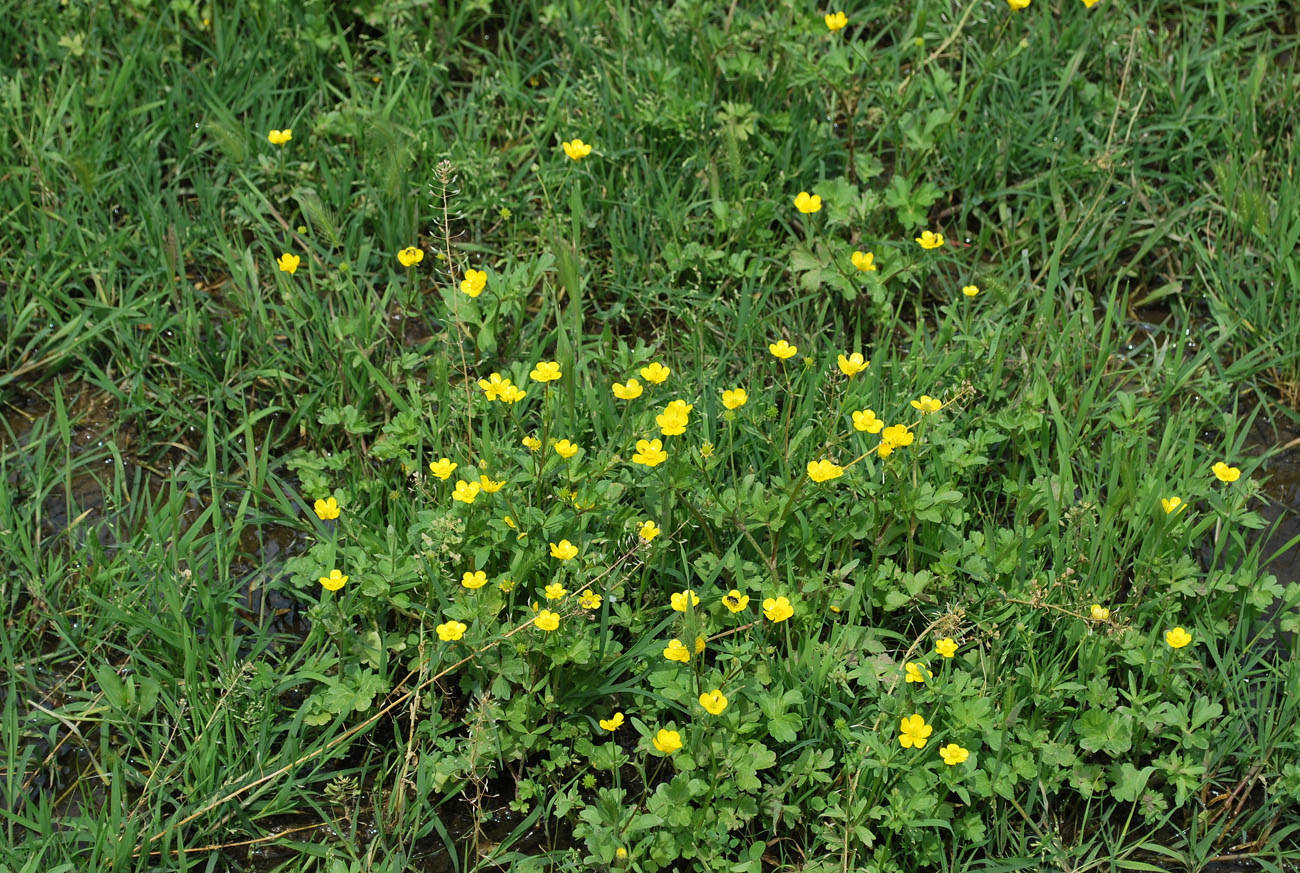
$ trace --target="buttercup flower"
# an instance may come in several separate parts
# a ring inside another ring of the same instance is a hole
[[[970,297],[974,297],[980,293],[980,289],[975,285],[966,285],[962,287],[961,291],[964,296]]]
[[[700,600],[697,594],[691,589],[683,590],[685,591],[673,593],[670,598],[671,606],[674,611],[683,612],[687,611],[688,607],[698,606]]]
[[[413,246],[409,246],[399,251],[397,255],[400,264],[404,267],[409,267],[420,264],[424,257],[424,253],[422,249]]]
[[[906,664],[906,684],[916,683],[923,684],[934,675],[927,669],[924,664],[917,662],[910,662]]]
[[[439,638],[443,641],[456,641],[461,639],[468,627],[463,623],[453,620],[438,625],[435,629]]]
[[[554,600],[562,598],[568,593],[561,583],[555,582],[547,585],[544,590],[545,595],[548,600]]]
[[[820,195],[810,195],[806,192],[800,192],[795,198],[794,203],[796,207],[801,213],[806,214],[814,213],[820,210],[822,205]]]
[[[613,393],[618,399],[625,400],[631,400],[637,398],[643,393],[643,386],[634,378],[629,378],[625,384],[621,383],[613,383]]]
[[[641,376],[649,382],[655,384],[660,384],[667,380],[670,373],[670,369],[658,362],[653,362],[640,370]]]
[[[300,257],[287,252],[277,259],[277,263],[280,271],[289,273],[291,276],[295,273],[301,261]]]
[[[292,128],[281,130],[271,130],[268,134],[267,138],[270,143],[276,145],[282,145],[288,142],[292,139]]]
[[[543,361],[538,363],[530,373],[530,378],[535,381],[544,383],[561,379],[561,371],[559,363],[552,361],[551,362]]]
[[[915,436],[906,426],[901,424],[884,428],[881,437],[881,442],[877,450],[880,457],[884,458],[889,456],[895,448],[908,446],[912,444]]]
[[[1180,626],[1167,631],[1165,635],[1165,639],[1168,645],[1175,649],[1181,648],[1189,644],[1192,640],[1192,636]]]
[[[662,531],[653,520],[647,520],[638,527],[638,536],[644,541],[649,543]]]
[[[870,252],[854,251],[851,256],[851,263],[858,271],[876,271],[877,267],[874,261],[874,253]]]
[[[1085,6],[1090,9],[1096,5],[1099,0],[1083,0]]]
[[[953,766],[963,763],[969,758],[969,751],[966,749],[956,744],[951,743],[940,748],[940,755],[946,765]]]
[[[838,356],[837,364],[841,372],[846,376],[851,378],[858,373],[866,369],[869,365],[871,361],[865,361],[861,353],[854,353],[846,357],[842,354]]]
[[[1240,476],[1240,472],[1239,468],[1229,466],[1224,462],[1220,461],[1215,463],[1212,468],[1214,475],[1222,482],[1230,484],[1238,480]]]
[[[873,410],[867,409],[866,410],[856,411],[852,413],[853,424],[856,430],[873,434],[879,433],[884,428],[884,422],[876,416]]]
[[[944,244],[944,236],[940,233],[934,233],[928,230],[923,232],[921,236],[914,239],[922,248],[927,250],[942,247]]]
[[[599,609],[602,599],[600,595],[590,590],[582,592],[579,598],[579,604],[582,608],[590,610]]]
[[[332,569],[328,576],[319,577],[320,584],[328,591],[336,591],[341,588],[348,581],[349,576],[343,574],[337,569]]]
[[[682,741],[679,732],[664,729],[660,729],[652,742],[655,748],[661,753],[670,755],[682,747]]]
[[[485,475],[480,475],[479,484],[483,492],[488,493],[495,493],[501,489],[505,484],[505,480],[493,480]]]
[[[847,15],[842,11],[832,14],[825,14],[824,20],[827,27],[832,33],[845,27],[847,23]]]
[[[475,500],[481,489],[481,485],[477,482],[468,482],[464,480],[458,480],[452,495],[453,500],[459,501],[468,504],[472,504]]]
[[[922,415],[932,414],[938,411],[942,408],[942,404],[939,400],[928,395],[922,395],[919,399],[911,401],[911,406],[920,411]]]
[[[554,450],[564,459],[570,459],[577,453],[578,447],[566,439],[558,441],[554,446]]]
[[[721,599],[724,605],[732,614],[737,613],[746,607],[750,599],[748,595],[743,595],[737,589],[732,589]]]
[[[747,391],[743,388],[737,388],[722,391],[722,401],[724,406],[729,410],[734,410],[744,406],[747,402]]]
[[[827,460],[814,461],[807,464],[807,474],[813,481],[819,483],[840,477],[843,473],[843,468]]]
[[[1090,609],[1090,617],[1096,621],[1105,621],[1109,619],[1111,610],[1098,604],[1093,604]]]
[[[690,659],[690,652],[680,639],[673,638],[664,650],[663,654],[666,659],[683,663],[689,663]]]
[[[1176,496],[1168,498],[1161,498],[1161,504],[1166,514],[1175,514],[1185,509],[1186,505],[1180,497]]]
[[[700,704],[706,711],[712,715],[719,715],[724,711],[728,704],[728,700],[722,693],[720,689],[716,689],[701,694],[698,699]]]
[[[910,717],[904,717],[901,722],[899,741],[903,748],[915,748],[920,749],[924,747],[933,731],[933,727],[926,724],[924,719],[920,714],[915,714]]]
[[[664,436],[673,436],[682,434],[689,423],[689,415],[693,408],[693,404],[687,404],[680,400],[672,400],[664,409],[662,413],[656,416],[656,422]]]
[[[694,650],[697,655],[703,653],[706,647],[706,639],[701,635],[697,635],[694,645]]]
[[[789,344],[786,340],[783,339],[775,343],[769,345],[769,350],[772,355],[783,360],[792,357],[797,354],[798,348]]]
[[[624,712],[618,711],[609,719],[600,719],[598,723],[600,727],[604,730],[612,732],[616,730],[624,724]]]
[[[658,439],[648,441],[643,439],[637,441],[636,447],[637,451],[632,458],[632,462],[646,466],[653,467],[666,460],[668,456],[667,452],[662,449],[662,441]]]
[[[503,403],[512,404],[523,399],[527,393],[520,389],[506,380],[500,391],[499,398]]]
[[[498,589],[504,593],[508,593],[514,589],[516,583],[512,580],[504,579],[497,583]]]
[[[774,599],[770,598],[764,599],[763,606],[764,617],[775,623],[781,622],[791,617],[795,611],[786,596],[780,596]]]
[[[314,510],[320,520],[329,520],[338,519],[340,512],[339,505],[335,497],[331,496],[326,500],[317,499],[314,503]]]
[[[435,462],[430,462],[429,467],[432,473],[440,479],[446,480],[459,465],[444,457]]]
[[[487,582],[487,577],[485,571],[465,571],[462,576],[461,583],[462,587],[471,590],[476,590],[483,587]]]
[[[538,451],[542,445],[541,440],[535,437],[529,435],[523,437],[521,443],[532,452]]]
[[[483,271],[472,269],[467,269],[460,285],[461,291],[471,297],[475,298],[480,295],[486,286],[487,278],[487,274]]]
[[[1007,0],[1008,3],[1013,12],[1022,10],[1030,5],[1031,0]]]
[[[552,557],[562,561],[574,558],[578,553],[578,548],[566,539],[562,539],[559,544],[553,543],[549,543],[550,553]]]
[[[707,459],[712,456],[714,449],[712,442],[704,442],[699,448],[699,453],[702,459]]]
[[[505,387],[511,385],[511,379],[503,379],[499,373],[493,371],[487,379],[482,379],[478,380],[479,387],[484,391],[485,395],[489,401],[494,400],[499,398],[502,391]]]
[[[534,620],[534,624],[540,629],[547,632],[553,631],[558,628],[560,617],[558,614],[546,609],[542,609],[537,615]]]
[[[577,161],[589,155],[592,150],[592,146],[583,142],[581,139],[576,138],[570,141],[562,143],[562,147],[566,155],[572,160]]]
[[[954,657],[958,647],[955,641],[951,638],[944,638],[936,642],[935,652],[945,658],[950,658]]]

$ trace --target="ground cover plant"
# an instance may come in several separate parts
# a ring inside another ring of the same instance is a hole
[[[0,5],[0,405],[0,665],[0,870],[497,870],[1295,870],[1300,799],[1294,450],[1300,383],[1299,209],[1293,171],[1297,12],[1281,2],[1157,3],[755,4],[268,2]]]

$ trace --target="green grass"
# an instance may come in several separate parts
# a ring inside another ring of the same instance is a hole
[[[1273,578],[1261,533],[1271,451],[1300,421],[1300,198],[1292,172],[1298,19],[1284,2],[1084,4],[857,4],[834,35],[811,6],[758,4],[262,2],[0,3],[0,601],[0,870],[407,870],[622,868],[630,869],[955,871],[1295,869],[1300,855],[1298,580]],[[653,417],[674,397],[695,405],[661,467],[631,464],[636,440],[660,436]],[[915,443],[881,459],[848,414],[863,407],[915,428]],[[657,359],[671,379],[624,403],[609,389]],[[554,634],[527,625],[551,581],[570,589]],[[470,471],[509,481],[469,506],[449,501],[450,485]],[[475,382],[497,371],[529,392],[517,406],[486,402]],[[924,750],[900,747],[897,719],[917,712],[936,727]],[[573,463],[522,447],[524,434],[581,445]],[[688,666],[663,659],[668,639],[710,638]],[[467,267],[488,272],[488,290],[473,300],[455,289]],[[760,601],[780,594],[795,605],[788,622],[764,621]],[[668,758],[650,745],[660,728],[678,729],[686,746]],[[538,361],[558,360],[565,375],[547,388],[527,377]],[[823,457],[848,469],[820,485],[803,471]],[[924,422],[908,402],[925,393],[951,404]],[[332,494],[344,507],[338,522],[319,521],[310,504]],[[835,356],[859,350],[872,365],[849,381]],[[453,618],[469,625],[462,643],[441,642],[434,627]],[[967,763],[947,768],[936,748],[953,741],[971,750]],[[806,217],[792,207],[798,191],[820,194],[824,209]],[[730,704],[715,718],[695,698],[716,686]],[[552,561],[546,542],[578,542],[576,561]],[[673,612],[669,594],[698,590],[699,610]],[[335,566],[352,577],[336,595],[316,583]],[[577,136],[596,150],[571,162],[558,145]],[[618,708],[628,719],[612,740],[596,724]],[[929,228],[950,244],[926,253],[911,240]],[[461,465],[446,483],[426,472],[442,456]],[[733,587],[752,599],[735,617],[720,602]],[[1212,478],[1218,459],[1243,469],[1232,486]],[[584,585],[605,598],[592,614],[573,601]],[[800,347],[785,364],[766,352],[781,337]],[[905,661],[933,671],[927,684],[904,683]],[[469,593],[457,581],[484,568],[492,584]],[[1163,632],[1179,624],[1194,644],[1171,650]],[[875,252],[878,272],[858,273],[853,250]],[[394,256],[411,244],[427,256],[409,271]],[[738,386],[750,401],[728,412],[720,391]],[[634,535],[648,517],[664,530],[649,546]],[[292,276],[275,267],[283,251],[303,258]],[[954,660],[933,653],[947,635],[961,644]],[[1167,516],[1159,501],[1174,494],[1189,508]]]

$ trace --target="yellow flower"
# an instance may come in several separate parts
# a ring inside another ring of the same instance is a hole
[[[1175,649],[1181,648],[1189,644],[1192,640],[1192,636],[1180,626],[1172,629],[1165,634],[1165,639],[1168,645]]]
[[[1022,10],[1030,5],[1031,0],[1007,0],[1008,3],[1012,11],[1018,11]]]
[[[644,541],[649,543],[662,531],[653,520],[647,520],[638,527],[638,536]]]
[[[917,662],[910,662],[906,664],[906,683],[910,684],[915,683],[924,684],[928,678],[932,678],[932,672],[927,669],[924,664]]]
[[[267,138],[270,143],[276,145],[282,145],[288,142],[292,139],[292,128],[281,130],[271,130],[268,134]]]
[[[616,849],[616,857],[619,861],[623,861],[627,859],[628,853],[626,848],[621,846]]]
[[[722,602],[727,609],[734,614],[744,609],[747,605],[749,601],[749,596],[741,594],[738,590],[732,589],[722,598]]]
[[[516,583],[512,580],[504,579],[497,584],[498,589],[504,593],[508,593],[514,589]]]
[[[564,459],[570,459],[577,453],[578,447],[570,442],[567,438],[554,444],[554,450]]]
[[[317,499],[314,503],[314,510],[320,520],[330,520],[337,519],[340,513],[340,509],[335,497],[331,496],[326,500]]]
[[[319,577],[320,584],[328,591],[336,591],[342,587],[348,581],[349,576],[343,574],[337,569],[332,569],[328,576]]]
[[[626,384],[616,382],[613,385],[613,393],[618,399],[625,400],[631,400],[640,396],[643,392],[643,386],[634,378],[629,378]]]
[[[549,543],[550,553],[552,557],[562,561],[570,560],[578,554],[578,548],[566,539],[562,539],[559,544],[553,543]]]
[[[493,480],[485,475],[480,475],[479,483],[484,493],[495,493],[501,489],[505,484],[505,480]]]
[[[280,271],[289,273],[291,275],[295,273],[301,261],[300,257],[287,252],[277,259],[277,263]]]
[[[962,294],[968,297],[974,297],[980,293],[980,289],[975,285],[964,285],[961,290]]]
[[[670,600],[673,611],[686,612],[689,606],[698,606],[700,601],[698,596],[693,589],[687,589],[683,591],[671,594]]]
[[[772,355],[780,359],[787,359],[797,354],[798,348],[789,344],[786,340],[783,339],[775,343],[769,345],[769,350]]]
[[[481,485],[477,482],[468,482],[464,480],[458,480],[451,499],[468,504],[472,504],[475,500],[481,489]]]
[[[680,639],[673,638],[663,652],[666,659],[683,663],[689,663],[690,659],[690,652]]]
[[[728,704],[728,700],[722,693],[720,689],[716,689],[701,694],[698,699],[700,704],[706,711],[712,715],[719,715],[724,711]]]
[[[582,593],[579,598],[579,603],[582,608],[590,610],[598,609],[601,605],[602,597],[594,592],[587,590]]]
[[[461,639],[468,627],[463,623],[453,620],[438,625],[435,629],[440,639],[444,641],[456,641]]]
[[[951,638],[944,638],[936,642],[935,651],[944,658],[950,658],[954,657],[958,647],[955,641]]]
[[[540,629],[547,632],[553,631],[558,628],[560,617],[558,614],[546,609],[542,609],[537,615],[534,620],[534,624]]]
[[[540,439],[529,435],[527,435],[522,438],[522,444],[532,452],[536,452],[540,449],[542,444]]]
[[[640,370],[641,376],[649,382],[655,384],[660,384],[666,381],[670,373],[670,369],[659,362],[653,362]]]
[[[795,206],[801,213],[806,214],[814,213],[820,210],[822,205],[820,195],[810,195],[806,192],[800,192],[796,197],[794,201]]]
[[[632,458],[632,462],[646,466],[653,467],[666,460],[668,456],[667,452],[662,449],[662,442],[658,439],[648,441],[643,439],[637,441],[636,447],[637,451]]]
[[[854,353],[846,357],[842,354],[838,356],[837,364],[841,372],[846,376],[851,378],[860,372],[864,370],[870,365],[870,361],[864,360],[862,354],[858,353]]]
[[[1097,4],[1096,3],[1100,0],[1083,0],[1085,6],[1090,9]]]
[[[877,267],[874,261],[874,253],[870,252],[854,251],[851,256],[851,263],[858,271],[876,271]]]
[[[702,636],[697,636],[694,645],[694,650],[696,655],[703,653],[706,647],[706,639]]]
[[[462,574],[461,586],[470,590],[476,590],[483,587],[487,581],[487,577],[485,571],[478,571],[474,572],[466,571]]]
[[[951,743],[940,748],[940,755],[945,764],[953,766],[963,763],[969,758],[969,751],[966,749],[956,744]]]
[[[1090,615],[1092,619],[1099,622],[1108,620],[1110,616],[1110,610],[1098,604],[1093,604],[1090,609]]]
[[[714,445],[710,442],[705,442],[700,446],[699,451],[701,458],[706,459],[710,458],[714,451]]]
[[[435,462],[430,462],[429,467],[432,473],[440,479],[444,480],[448,479],[451,474],[459,465],[444,457]]]
[[[461,291],[471,297],[475,298],[480,295],[485,288],[487,281],[487,274],[483,271],[472,269],[467,269],[460,285]]]
[[[583,142],[581,139],[576,138],[570,141],[562,143],[562,147],[566,155],[572,160],[577,161],[589,155],[592,150],[592,146]]]
[[[909,446],[913,443],[915,436],[905,425],[900,424],[884,428],[881,437],[882,442],[878,450],[880,457],[887,457],[896,448]]]
[[[1212,468],[1214,474],[1221,482],[1228,483],[1232,483],[1238,480],[1240,476],[1240,472],[1239,468],[1229,466],[1224,462],[1220,461],[1215,463]]]
[[[910,717],[904,717],[901,721],[901,726],[899,740],[903,748],[915,748],[920,749],[924,747],[933,731],[933,727],[926,724],[924,719],[920,714],[915,714]]]
[[[679,732],[664,729],[660,729],[652,741],[653,745],[661,753],[670,755],[682,747],[682,741]]]
[[[927,250],[942,247],[944,244],[944,239],[942,233],[933,233],[927,230],[923,232],[921,236],[914,239],[922,248]]]
[[[624,724],[624,712],[618,711],[609,719],[600,719],[598,723],[600,727],[604,730],[612,732],[616,730]]]
[[[498,399],[505,387],[511,385],[511,380],[502,378],[499,373],[493,371],[487,379],[482,379],[478,380],[479,387],[484,391],[485,395],[489,401]]]
[[[499,399],[508,404],[512,404],[523,399],[527,393],[512,384],[506,379],[505,383],[500,390]]]
[[[876,416],[873,410],[866,409],[859,411],[854,411],[852,414],[853,423],[856,430],[874,434],[878,433],[884,428],[884,422]]]
[[[747,402],[747,391],[743,388],[722,391],[722,401],[724,406],[729,410],[734,410],[744,406]]]
[[[544,590],[545,595],[548,600],[556,600],[562,598],[568,593],[561,583],[555,582],[547,585]]]
[[[544,383],[561,379],[561,369],[559,363],[554,361],[543,361],[538,363],[530,373],[530,378],[535,381]]]
[[[1186,505],[1180,497],[1173,496],[1167,499],[1161,497],[1161,504],[1166,514],[1175,514],[1186,509]]]
[[[807,464],[807,474],[813,481],[819,483],[840,477],[843,473],[843,468],[827,460],[814,461]]]
[[[763,601],[763,611],[766,618],[775,623],[781,622],[791,617],[795,611],[786,596],[780,596],[774,599],[769,597]]]
[[[409,267],[420,264],[424,257],[424,251],[414,246],[410,246],[399,251],[397,255],[400,264],[404,267]]]
[[[832,33],[845,27],[847,23],[847,15],[842,11],[832,14],[825,14],[824,20],[827,27]]]
[[[693,408],[693,404],[687,404],[680,400],[672,400],[664,409],[662,413],[656,416],[656,422],[664,436],[673,436],[682,434],[689,423],[689,415]]]
[[[942,408],[942,404],[939,400],[928,395],[923,395],[917,400],[911,401],[911,406],[920,411],[922,415],[930,414],[938,411]]]

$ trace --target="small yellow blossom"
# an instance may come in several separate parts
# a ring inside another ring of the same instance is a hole
[[[884,421],[878,418],[873,410],[865,409],[866,410],[854,411],[852,414],[853,425],[856,430],[873,434],[879,433],[884,428]]]
[[[481,485],[477,482],[468,482],[464,480],[458,480],[452,495],[453,500],[459,501],[468,504],[473,504],[481,489]]]
[[[698,699],[700,704],[706,711],[712,715],[720,715],[726,708],[728,704],[728,700],[719,688],[714,690],[707,692],[701,694]]]
[[[465,571],[462,576],[461,583],[462,587],[471,590],[476,590],[483,587],[487,582],[487,577],[485,571]]]
[[[1161,504],[1166,514],[1175,514],[1186,509],[1186,505],[1182,499],[1176,495],[1169,498],[1161,498]]]
[[[611,732],[615,731],[624,724],[624,712],[618,711],[609,719],[600,719],[598,723],[602,729]]]
[[[340,510],[339,505],[335,497],[331,496],[326,500],[317,499],[314,504],[314,511],[320,520],[333,520],[339,518]]]
[[[637,441],[636,447],[637,451],[632,458],[632,462],[651,467],[658,465],[667,459],[668,453],[662,449],[662,441],[658,439],[648,441],[643,439]]]
[[[640,382],[634,378],[629,378],[625,384],[621,383],[613,383],[613,393],[618,399],[625,400],[631,400],[640,396],[643,392],[643,387]]]
[[[542,609],[538,613],[534,620],[534,624],[540,629],[547,632],[553,631],[558,628],[560,619],[559,615],[547,609]]]
[[[453,620],[438,625],[435,629],[439,638],[443,641],[456,641],[461,639],[468,627],[463,623]]]
[[[1083,0],[1085,7],[1089,9],[1093,8],[1099,0]]]
[[[552,557],[562,561],[570,560],[578,554],[578,548],[566,539],[562,539],[559,544],[553,543],[549,543],[550,553]]]
[[[526,392],[507,381],[502,387],[498,398],[503,402],[508,404],[512,404],[525,398]]]
[[[563,439],[554,444],[554,450],[564,459],[570,459],[577,453],[578,447],[570,442],[568,439]]]
[[[828,29],[832,32],[838,31],[847,25],[847,15],[842,11],[832,14],[827,13],[824,17],[824,21]]]
[[[656,416],[656,422],[664,436],[674,436],[683,434],[689,422],[689,416],[694,404],[687,404],[680,400],[672,400],[664,409],[662,413]]]
[[[328,576],[319,577],[320,584],[328,591],[336,591],[341,588],[348,581],[349,576],[343,574],[337,569],[332,569]]]
[[[705,651],[706,645],[706,641],[703,635],[697,635],[694,645],[694,650],[697,655],[701,654]]]
[[[464,293],[473,298],[479,296],[486,287],[487,279],[487,274],[483,271],[472,269],[467,269],[460,285],[460,290]]]
[[[904,717],[901,721],[899,741],[903,748],[915,748],[920,749],[924,747],[933,731],[933,727],[927,724],[922,716],[917,713],[909,717]]]
[[[974,297],[980,293],[980,289],[975,285],[964,285],[961,289],[962,294],[967,297]]]
[[[638,527],[638,537],[649,544],[662,531],[653,520],[647,520]]]
[[[945,658],[950,658],[954,657],[958,647],[957,643],[950,637],[941,639],[936,642],[935,649],[936,653]]]
[[[548,600],[555,600],[563,598],[568,593],[561,583],[555,582],[547,585],[544,590],[545,595]]]
[[[530,378],[535,381],[544,383],[561,379],[561,372],[560,363],[553,361],[543,361],[538,363],[530,373]]]
[[[772,355],[780,359],[787,359],[794,356],[798,350],[797,346],[790,345],[786,340],[783,339],[775,343],[769,345],[769,350]]]
[[[722,401],[724,406],[729,410],[734,410],[744,406],[747,402],[747,391],[743,388],[737,388],[722,391]]]
[[[846,376],[851,378],[860,372],[864,370],[870,365],[870,361],[864,359],[862,354],[858,353],[854,353],[846,357],[842,354],[838,356],[837,364],[841,372]]]
[[[710,458],[713,454],[714,450],[714,445],[710,442],[705,442],[699,447],[699,451],[701,458],[706,459]]]
[[[579,604],[583,609],[592,610],[598,609],[601,605],[602,599],[601,595],[589,590],[582,592],[579,598]]]
[[[670,373],[670,369],[659,362],[653,362],[640,370],[641,376],[649,382],[655,384],[660,384],[666,381]]]
[[[660,729],[652,741],[655,748],[660,752],[664,754],[670,755],[680,749],[683,745],[679,732],[665,729]]]
[[[724,606],[733,614],[745,609],[750,599],[748,595],[744,595],[735,589],[731,589],[722,599]]]
[[[300,257],[287,252],[277,259],[277,263],[280,271],[289,273],[291,276],[295,273],[301,261]]]
[[[780,596],[774,599],[769,597],[763,601],[763,611],[766,618],[775,623],[781,622],[791,617],[795,611],[786,596]]]
[[[485,475],[480,475],[479,484],[484,493],[496,493],[506,484],[506,480],[494,480]]]
[[[939,400],[928,395],[922,395],[919,399],[911,401],[911,406],[920,411],[923,416],[937,412],[942,408],[942,404]]]
[[[516,583],[512,580],[508,579],[504,579],[497,583],[498,588],[501,592],[509,594],[515,586]]]
[[[511,385],[511,379],[503,379],[499,373],[493,371],[487,379],[478,379],[478,386],[484,391],[486,397],[489,401],[498,399],[505,387]]]
[[[1027,8],[1030,4],[1031,0],[1007,0],[1008,3],[1012,11],[1019,11]]]
[[[670,600],[673,611],[686,612],[689,607],[698,606],[700,599],[693,589],[687,589],[683,591],[671,594]]]
[[[884,428],[881,434],[881,443],[877,450],[880,457],[884,458],[889,456],[895,448],[906,447],[913,443],[915,436],[905,425],[900,424]]]
[[[435,462],[430,462],[429,467],[432,473],[440,479],[444,480],[448,479],[451,474],[459,465],[444,457]]]
[[[577,161],[589,155],[592,150],[592,146],[583,142],[581,139],[576,138],[570,141],[562,143],[562,147],[566,155],[572,160]]]
[[[874,253],[870,252],[854,251],[851,256],[851,263],[858,271],[877,271],[877,266],[874,262]]]
[[[928,670],[924,664],[917,662],[910,662],[906,664],[906,684],[916,683],[923,684],[934,675]]]
[[[522,438],[522,444],[532,452],[538,451],[542,445],[541,440],[530,435],[527,435]]]
[[[827,460],[814,461],[807,464],[807,474],[813,481],[819,483],[840,477],[843,473],[843,468]]]
[[[1090,609],[1090,617],[1094,620],[1099,622],[1108,620],[1110,616],[1110,609],[1097,604],[1093,604]]]
[[[292,129],[277,130],[273,129],[268,134],[267,138],[270,143],[276,145],[282,145],[288,142],[292,139]]]
[[[928,230],[923,232],[921,236],[914,239],[922,248],[927,250],[942,247],[944,244],[944,236],[940,233],[934,233]]]
[[[683,663],[689,663],[691,655],[689,651],[680,639],[673,638],[664,650],[663,654],[666,659]]]
[[[806,192],[800,192],[795,198],[794,203],[800,213],[807,214],[815,213],[821,209],[822,205],[821,199],[819,195],[810,195]]]
[[[398,252],[397,257],[400,264],[404,267],[409,267],[420,264],[424,257],[424,253],[422,249],[412,246],[408,246]]]
[[[1165,639],[1168,645],[1175,649],[1181,648],[1189,644],[1192,640],[1192,636],[1183,628],[1180,626],[1167,631],[1165,635]]]
[[[969,758],[969,751],[953,742],[940,748],[940,755],[945,764],[953,766],[963,763]]]
[[[1237,481],[1240,476],[1240,469],[1236,467],[1232,467],[1221,461],[1215,463],[1212,468],[1214,475],[1222,482],[1230,484]]]

